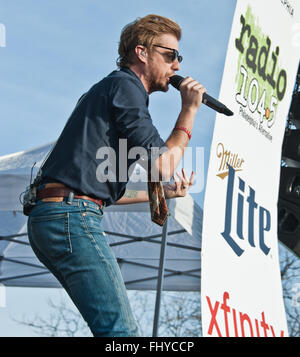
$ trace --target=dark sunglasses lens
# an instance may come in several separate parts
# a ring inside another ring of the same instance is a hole
[[[174,49],[173,56],[173,60],[174,62],[177,58],[178,60],[178,62],[181,63],[183,59],[181,55],[179,55],[179,52],[175,50]]]

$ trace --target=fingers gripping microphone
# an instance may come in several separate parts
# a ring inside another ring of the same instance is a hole
[[[204,93],[202,102],[206,105],[222,114],[229,116],[233,116],[233,112],[229,109],[223,104],[207,94],[208,93]],[[186,78],[183,77],[178,75],[173,75],[175,76],[170,77],[170,84],[178,90],[182,81]]]

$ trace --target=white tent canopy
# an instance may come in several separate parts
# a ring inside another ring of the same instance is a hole
[[[153,223],[150,218],[149,203],[110,206],[104,209],[103,229],[118,261],[127,289],[142,290],[156,290],[156,299],[153,330],[153,336],[157,336],[161,293],[162,289],[176,291],[200,291],[200,261],[202,222],[202,210],[188,194],[187,197],[168,200],[169,218],[163,228]],[[27,217],[23,215],[20,196],[36,173],[53,144],[53,143],[30,150],[0,157],[0,283],[9,286],[40,287],[62,287],[56,278],[38,261],[29,244],[27,234]],[[131,176],[127,188],[139,190],[146,189],[146,172],[137,172],[144,169],[137,165]],[[144,174],[143,182],[136,182],[137,176],[141,178]]]
[[[54,143],[30,150],[0,157],[0,283],[10,286],[45,287],[61,287],[56,279],[36,258],[28,242],[26,222],[28,218],[23,215],[19,196],[29,184],[32,166],[36,162],[33,172],[33,177]],[[143,290],[155,290],[157,286],[158,269],[161,261],[161,254],[162,228],[151,222],[150,215],[149,202],[129,205],[117,205],[108,207],[104,209],[103,227],[109,242],[118,260],[124,280],[128,289]],[[164,290],[185,291],[200,291],[200,256],[202,217],[202,210],[194,201],[191,196],[187,195],[183,198],[168,200],[170,214],[167,226],[167,243],[164,256]],[[146,183],[132,183],[134,172],[127,187],[138,189],[146,188]]]

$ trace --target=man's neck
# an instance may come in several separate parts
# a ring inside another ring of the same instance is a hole
[[[140,79],[145,88],[148,94],[149,92],[149,85],[144,71],[140,66],[136,65],[133,65],[129,66],[129,69],[133,71]]]

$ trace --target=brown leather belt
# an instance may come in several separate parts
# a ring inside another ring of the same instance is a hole
[[[74,192],[74,196],[72,197],[79,199],[83,199],[91,201],[97,204],[102,208],[104,205],[103,201],[100,199],[96,199],[89,196],[83,195],[79,195],[75,194],[74,190],[71,189],[66,186],[64,187],[47,187],[37,192],[37,200],[54,197],[58,198],[63,197],[68,197],[70,192]]]

